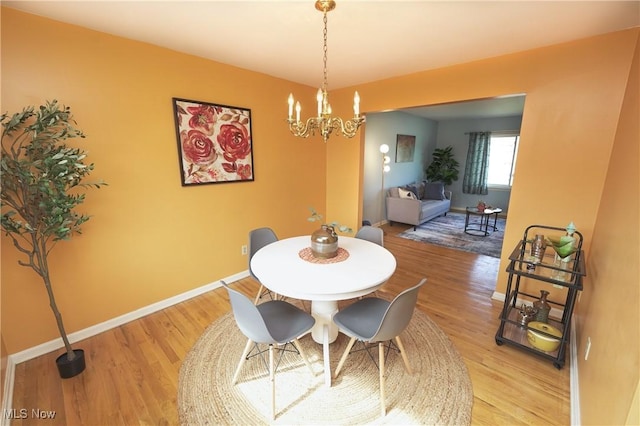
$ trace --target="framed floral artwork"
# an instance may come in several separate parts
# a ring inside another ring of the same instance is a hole
[[[178,98],[173,98],[173,106],[182,186],[243,181],[254,181],[254,175],[252,145],[251,113],[249,109]]]

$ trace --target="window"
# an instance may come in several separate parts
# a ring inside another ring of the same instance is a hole
[[[511,187],[515,169],[519,138],[519,134],[493,133],[490,140],[489,170],[488,173],[488,186],[496,188],[504,188]]]

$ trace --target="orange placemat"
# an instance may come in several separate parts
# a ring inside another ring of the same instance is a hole
[[[341,262],[345,260],[349,257],[349,252],[344,249],[339,247],[336,256],[331,258],[318,258],[314,256],[310,247],[308,247],[299,251],[300,258],[308,262],[320,264],[328,264]]]

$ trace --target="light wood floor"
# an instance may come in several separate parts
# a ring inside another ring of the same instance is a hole
[[[63,380],[59,378],[54,361],[57,354],[53,353],[17,365],[12,408],[55,410],[55,420],[38,420],[30,418],[12,421],[14,425],[45,423],[49,425],[172,425],[178,423],[176,404],[178,376],[182,360],[207,326],[230,309],[226,292],[221,288],[75,344],[75,348],[84,348],[87,358],[87,369],[79,376]],[[550,362],[508,346],[496,346],[494,339],[501,302],[491,300],[499,263],[498,259],[429,245],[400,238],[394,235],[407,227],[385,227],[385,245],[396,257],[398,266],[395,274],[381,291],[392,296],[426,276],[429,282],[420,291],[418,309],[426,313],[446,332],[466,362],[473,385],[474,397],[472,420],[473,425],[570,424],[569,387],[569,363],[559,371]],[[249,278],[234,283],[236,287],[253,296],[259,286]]]

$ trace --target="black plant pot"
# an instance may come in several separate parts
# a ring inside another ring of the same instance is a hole
[[[61,378],[70,378],[75,376],[79,374],[84,371],[86,366],[85,361],[84,350],[80,349],[74,349],[73,351],[76,356],[73,360],[69,361],[67,358],[67,354],[66,352],[58,357],[56,360],[56,364]]]

